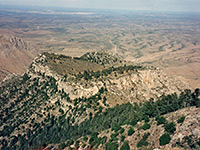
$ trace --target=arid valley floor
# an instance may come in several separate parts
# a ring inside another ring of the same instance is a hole
[[[96,51],[106,51],[117,55],[126,60],[137,63],[148,64],[159,67],[168,74],[181,79],[189,83],[194,88],[200,86],[200,14],[188,13],[183,14],[179,13],[157,13],[118,11],[104,11],[92,10],[88,11],[84,10],[77,11],[71,10],[46,10],[28,11],[22,8],[16,9],[4,9],[0,9],[0,31],[1,35],[21,38],[25,41],[30,43],[36,46],[38,51],[41,52],[45,51],[72,56],[80,56],[87,52]],[[6,74],[19,71],[23,72],[19,69],[12,69],[10,70],[4,66],[0,65],[1,72]],[[35,49],[31,56],[36,54]],[[12,62],[12,57],[7,59]],[[1,59],[7,54],[1,55]],[[0,42],[3,46],[3,41]]]

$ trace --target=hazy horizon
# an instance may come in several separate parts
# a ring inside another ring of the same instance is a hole
[[[200,12],[200,1],[198,0],[146,0],[135,0],[137,1],[129,0],[116,0],[118,1],[110,0],[100,0],[102,1],[96,0],[41,0],[43,1],[37,0],[2,0],[0,3],[1,6],[5,5],[16,6],[31,6],[40,7],[38,6],[45,7],[56,7],[69,8],[73,8],[82,9],[80,8],[87,9],[108,9],[113,10],[111,9],[118,10],[123,10],[150,11],[154,11],[185,12]]]

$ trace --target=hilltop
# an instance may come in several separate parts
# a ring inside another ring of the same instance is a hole
[[[188,133],[180,131],[183,138],[187,136],[191,135],[191,139],[195,141],[195,146],[199,146],[197,140],[199,138],[197,133],[199,129],[194,127],[200,122],[193,124],[187,121],[187,117],[198,120],[198,114],[200,103],[199,98],[199,88],[193,92],[185,82],[166,75],[160,69],[149,66],[143,66],[129,62],[123,61],[118,57],[102,52],[97,53],[87,53],[81,57],[73,57],[62,55],[58,55],[51,53],[45,53],[38,55],[30,65],[28,70],[21,76],[14,76],[7,80],[1,82],[0,91],[0,105],[1,109],[0,114],[2,119],[0,123],[0,139],[2,144],[1,149],[38,149],[53,145],[57,146],[61,149],[65,148],[83,146],[87,145],[95,149],[113,149],[119,148],[128,141],[130,147],[139,148],[143,146],[153,148],[177,147],[173,144],[179,141],[177,137],[180,130],[177,130],[177,135],[168,131],[165,127],[169,123],[174,120],[172,116],[181,117],[185,112],[185,123],[195,125]],[[168,146],[169,141],[163,145],[158,141],[165,132],[172,140]],[[162,127],[154,125],[164,114],[167,121],[161,123]],[[183,146],[190,147],[187,141],[179,144],[179,146]],[[135,146],[131,141],[136,143],[143,139],[141,144]],[[156,134],[157,139],[153,141],[150,139]],[[180,125],[175,122],[176,129]],[[187,130],[184,124],[183,131]],[[187,111],[191,107],[192,112]],[[122,135],[126,137],[120,140]],[[159,135],[157,129],[161,130]],[[193,132],[194,128],[197,131]],[[138,138],[134,140],[131,138]]]
[[[98,89],[103,87],[107,89],[111,95],[116,95],[118,99],[122,99],[125,97],[134,101],[138,100],[141,101],[146,99],[147,100],[152,97],[156,98],[160,97],[163,93],[170,94],[175,92],[179,93],[183,90],[190,87],[184,82],[180,80],[170,77],[163,73],[160,69],[152,67],[138,65],[133,63],[123,61],[116,57],[107,54],[106,60],[104,56],[107,53],[97,53],[90,53],[86,54],[79,58],[77,57],[71,57],[62,55],[58,55],[47,53],[45,53],[36,58],[30,67],[27,73],[33,77],[38,73],[46,75],[55,78],[58,84],[58,89],[63,90],[69,94],[70,98],[74,99],[74,97],[78,98],[91,96],[97,93]],[[86,56],[91,56],[89,57],[86,60]],[[77,92],[73,92],[75,88]]]

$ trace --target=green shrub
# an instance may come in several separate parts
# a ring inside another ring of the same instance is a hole
[[[168,144],[170,142],[171,138],[169,134],[167,133],[166,133],[162,135],[159,140],[160,142],[161,147],[162,146]]]
[[[83,140],[86,142],[88,139],[88,137],[86,136],[84,136]]]
[[[173,132],[176,131],[176,127],[174,123],[175,122],[169,122],[171,123],[167,123],[165,126],[165,131],[171,134],[175,133]]]
[[[182,140],[182,142],[178,144],[181,146],[183,145],[183,143],[188,145],[188,149],[190,149],[199,150],[200,148],[200,141],[199,140],[195,140],[194,136],[190,135],[189,136],[185,136]]]
[[[64,143],[62,143],[58,145],[59,150],[60,149],[64,149],[66,146],[66,144]]]
[[[159,115],[157,118],[156,116],[157,125],[164,124],[165,124],[166,120],[163,116],[160,117]]]
[[[111,134],[111,140],[113,141],[117,141],[118,140],[117,137],[119,134],[117,133],[113,133],[115,134]]]
[[[183,123],[185,119],[185,116],[183,116],[179,118],[177,122],[179,123]]]
[[[143,116],[142,120],[146,121],[144,122],[147,123],[149,122],[149,117],[146,115],[144,116]]]
[[[107,144],[106,142],[105,149],[108,150],[117,150],[118,148],[118,144],[115,142],[108,142]]]
[[[78,147],[80,142],[78,139],[75,143],[75,147]]]
[[[106,142],[107,138],[106,136],[105,136],[101,138],[101,144],[104,144]]]
[[[124,134],[124,128],[121,128],[119,132],[122,134],[123,132]]]
[[[121,146],[120,150],[130,150],[130,145],[129,147],[128,141],[125,141],[123,145]]]
[[[121,126],[119,125],[115,125],[112,127],[112,131],[113,130],[116,132],[121,129]]]
[[[64,112],[62,108],[59,108],[59,112],[62,114],[64,114]]]
[[[69,140],[69,142],[68,140],[66,146],[69,146],[73,144],[75,142],[73,140]]]
[[[151,133],[146,133],[142,136],[144,137],[137,143],[137,146],[138,148],[143,146],[147,146],[149,143],[146,141],[148,137],[150,134]]]
[[[143,131],[144,130],[146,130],[150,128],[150,124],[146,123],[142,126]]]
[[[125,138],[125,136],[123,134],[121,137],[121,142],[123,142]]]
[[[97,138],[98,134],[98,132],[93,132],[91,135],[90,139],[89,140],[89,144],[91,145],[95,143],[95,141],[97,141],[98,136]]]
[[[128,131],[128,135],[130,136],[135,132],[133,128],[131,126]]]
[[[135,126],[137,124],[137,120],[134,119],[129,123],[133,126]]]

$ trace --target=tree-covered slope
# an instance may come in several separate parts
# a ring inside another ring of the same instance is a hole
[[[195,132],[191,131],[191,137],[182,141],[178,141],[178,138],[173,138],[176,134],[177,124],[184,123],[184,117],[177,122],[169,117],[163,119],[163,115],[167,115],[176,111],[191,107],[194,111],[199,110],[200,103],[199,96],[199,88],[194,91],[183,89],[188,86],[180,81],[165,76],[159,70],[132,64],[115,65],[107,66],[81,58],[72,58],[67,56],[44,53],[35,59],[27,71],[21,76],[14,77],[9,80],[2,82],[0,86],[0,114],[1,118],[0,125],[0,135],[1,149],[41,149],[52,145],[60,149],[72,147],[76,148],[80,146],[85,147],[87,144],[90,148],[97,149],[116,149],[139,148],[143,146],[151,148],[160,147],[164,147],[172,140],[171,146],[175,147],[174,143],[179,142],[178,145],[192,148],[199,146],[198,137],[195,133],[199,131],[198,127]],[[154,143],[150,140],[155,134],[158,136]],[[158,127],[162,131],[160,135],[154,130]],[[193,140],[193,146],[186,140]],[[84,63],[89,65],[83,69]],[[183,138],[189,136],[183,133]],[[135,141],[136,146],[130,141]],[[101,63],[105,60],[101,58]],[[153,98],[149,99],[152,94]],[[75,65],[83,65],[80,67]],[[196,123],[192,125],[200,125]],[[158,81],[155,80],[159,77]]]

